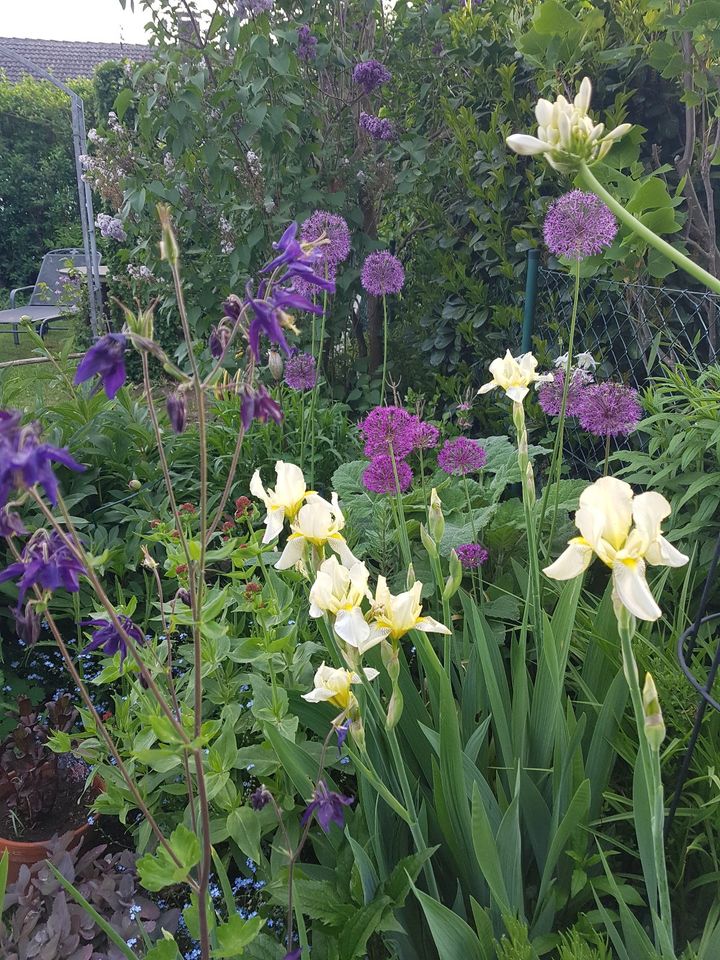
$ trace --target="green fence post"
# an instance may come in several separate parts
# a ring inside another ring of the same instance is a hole
[[[531,351],[537,295],[538,272],[539,262],[539,249],[529,249],[527,255],[527,266],[525,294],[521,353],[527,353]]]

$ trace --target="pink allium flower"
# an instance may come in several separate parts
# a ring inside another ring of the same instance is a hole
[[[593,254],[597,254],[612,244],[618,229],[617,221],[607,206],[595,194],[574,190],[553,201],[545,218],[543,230],[546,245],[553,254],[575,260],[581,260]]]
[[[396,460],[393,466],[393,457],[386,455],[378,455],[370,461],[362,476],[363,484],[367,490],[379,494],[396,494],[398,485],[400,492],[405,492],[411,485],[413,476],[410,466],[403,460]],[[397,471],[397,482],[396,484],[395,471]]]
[[[488,550],[483,545],[472,543],[460,545],[454,549],[462,566],[467,569],[475,569],[486,562],[489,556]]]
[[[432,423],[421,421],[416,425],[415,436],[415,449],[419,449],[424,450],[433,448],[437,446],[439,439],[439,430]]]
[[[303,391],[310,390],[316,385],[317,379],[316,361],[314,356],[308,353],[297,353],[289,358],[285,364],[285,382],[292,390]]]
[[[378,251],[368,255],[363,265],[361,275],[361,283],[366,292],[375,296],[384,296],[388,294],[396,294],[400,292],[404,284],[405,276],[403,267],[399,259],[387,251]]]
[[[548,416],[558,416],[561,410],[565,376],[565,370],[558,370],[554,375],[554,379],[541,384],[537,390],[539,405]],[[576,369],[572,373],[568,390],[566,409],[566,416],[576,416],[584,391],[588,385],[589,378],[587,373]]]
[[[614,381],[588,385],[583,392],[576,414],[583,429],[598,437],[629,435],[636,427],[642,416],[642,409],[637,391],[631,387]]]
[[[485,465],[487,458],[486,452],[479,442],[465,437],[458,437],[445,442],[438,456],[438,464],[445,473],[463,476],[481,469]]]
[[[365,441],[364,451],[366,456],[372,458],[382,455],[388,456],[392,454],[398,459],[402,459],[411,453],[415,446],[415,436],[418,424],[418,419],[402,408],[395,406],[377,406],[357,425]]]
[[[316,241],[323,237],[329,242],[320,247],[319,251],[322,257],[328,265],[336,266],[347,259],[350,253],[351,243],[350,231],[347,223],[342,216],[323,210],[317,210],[301,225],[301,237],[303,242],[309,242]]]

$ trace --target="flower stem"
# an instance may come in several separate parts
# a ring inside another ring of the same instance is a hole
[[[606,477],[608,476],[609,462],[610,449],[611,437],[609,433],[606,437],[605,444],[604,464],[603,471],[603,476]]]
[[[384,404],[385,392],[386,387],[387,369],[388,339],[388,325],[387,298],[383,294],[383,358],[382,381],[380,403],[382,406]]]
[[[604,202],[620,221],[652,247],[665,256],[699,282],[715,293],[720,293],[720,279],[716,278],[651,230],[624,208],[599,182],[585,163],[580,163],[578,179],[581,184],[594,193]]]
[[[542,633],[542,623],[540,599],[541,594],[539,560],[534,512],[536,498],[533,469],[529,459],[527,431],[523,403],[513,402],[513,418],[517,436],[518,452],[518,461],[522,486],[522,495],[528,543],[529,587],[526,603],[532,607],[536,643],[539,647]]]
[[[399,538],[405,563],[409,566],[412,559],[410,544],[407,532],[403,501],[395,455],[390,446],[390,453],[392,461],[395,484],[396,496],[396,505],[397,509],[394,513]]]
[[[311,441],[310,488],[314,490],[315,478],[315,451],[316,431],[315,414],[321,371],[324,341],[328,298],[327,290],[323,293],[323,309],[321,317],[319,339],[316,362],[316,378],[312,391],[309,417],[310,421]],[[314,355],[314,340],[315,324],[313,321],[313,357]]]

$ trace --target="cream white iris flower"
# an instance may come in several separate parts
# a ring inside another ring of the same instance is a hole
[[[569,580],[583,573],[596,554],[612,571],[613,599],[617,612],[619,603],[638,619],[653,621],[661,617],[661,611],[650,590],[645,577],[646,564],[679,567],[687,563],[689,558],[674,547],[662,536],[661,523],[671,514],[671,507],[663,496],[655,492],[647,492],[635,496],[630,485],[613,477],[603,477],[584,490],[580,497],[575,523],[581,535],[572,539],[564,553],[543,571],[548,577],[559,580]]]
[[[303,559],[306,545],[311,545],[318,548],[328,545],[340,558],[344,566],[350,568],[357,562],[340,531],[345,527],[345,520],[339,506],[337,493],[332,493],[332,503],[314,493],[309,493],[306,498],[306,502],[299,510],[296,518],[291,527],[292,531],[287,541],[284,551],[275,566],[279,570],[288,569]]]
[[[373,607],[373,617],[378,627],[387,631],[390,638],[394,641],[398,641],[408,632],[414,629],[428,633],[450,634],[451,630],[430,616],[422,616],[422,606],[420,600],[423,584],[417,580],[410,590],[396,595],[390,594],[385,577],[379,576]]]
[[[577,95],[571,104],[562,94],[553,102],[541,98],[536,105],[535,111],[538,124],[537,136],[514,134],[507,138],[507,145],[515,152],[521,155],[544,155],[551,166],[561,172],[570,173],[576,170],[580,162],[591,165],[603,159],[616,141],[623,137],[631,128],[632,124],[624,123],[604,134],[604,123],[595,124],[588,112],[592,93],[590,78],[585,77],[582,81]]]
[[[341,668],[337,669],[327,666],[324,661],[316,672],[314,678],[314,689],[307,693],[302,695],[305,700],[312,703],[327,702],[337,707],[342,711],[347,711],[356,703],[350,687],[361,682],[360,676],[355,672]],[[373,668],[365,668],[364,673],[368,680],[372,680],[378,676],[378,671]]]
[[[261,481],[259,469],[255,471],[250,483],[250,492],[265,504],[267,511],[265,519],[266,529],[262,543],[268,543],[277,538],[282,531],[285,520],[292,521],[299,511],[308,492],[302,470],[294,464],[278,461],[275,465],[277,480],[275,489],[265,489]]]
[[[530,384],[539,383],[553,380],[553,374],[538,374],[536,370],[538,361],[530,352],[514,358],[508,349],[504,357],[493,360],[489,367],[493,379],[479,388],[478,393],[483,394],[497,388],[503,389],[510,400],[516,403],[522,403],[529,391]]]
[[[356,562],[348,569],[333,555],[322,563],[310,592],[310,616],[317,618],[327,613],[334,616],[334,628],[337,635],[347,644],[357,649],[361,655],[385,638],[389,632],[367,622],[361,608],[362,601],[371,597],[368,587],[369,572],[363,563]]]

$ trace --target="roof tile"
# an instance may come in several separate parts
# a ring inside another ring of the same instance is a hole
[[[145,61],[153,54],[149,46],[138,44],[62,41],[22,38],[0,38],[0,69],[11,82],[17,82],[30,71],[8,54],[8,50],[18,53],[52,74],[57,79],[63,81],[80,77],[91,77],[97,66],[111,60],[129,59],[133,61]]]

